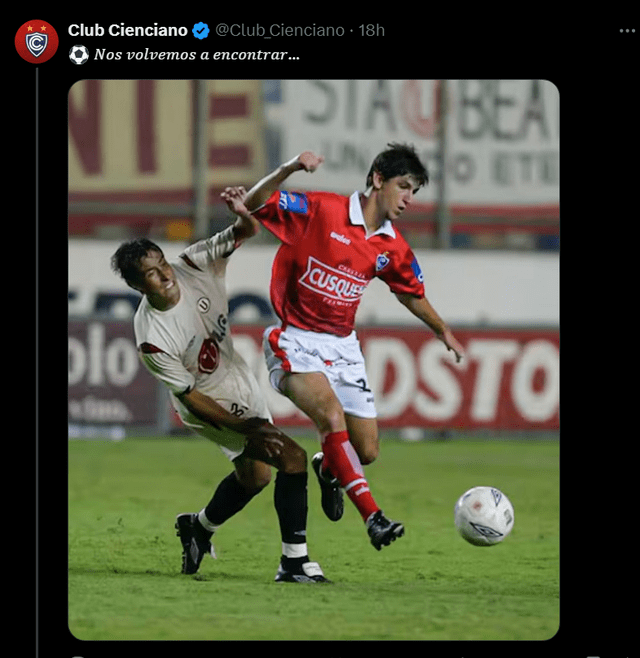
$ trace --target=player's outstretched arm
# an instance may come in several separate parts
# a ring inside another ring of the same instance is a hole
[[[310,151],[305,151],[286,163],[284,163],[253,186],[248,193],[245,200],[245,204],[249,210],[253,211],[265,204],[269,198],[291,174],[297,171],[303,170],[310,173],[314,172],[324,161],[324,157],[316,154]]]
[[[455,337],[449,328],[425,297],[418,298],[410,294],[397,294],[396,296],[401,303],[408,308],[408,310],[430,327],[439,339],[444,343],[448,350],[453,351],[456,357],[456,362],[460,362],[464,355],[464,349]]]
[[[228,187],[221,193],[221,197],[226,203],[229,208],[237,217],[233,226],[234,236],[237,242],[241,242],[255,235],[259,232],[260,224],[250,213],[245,204],[247,193],[245,187],[240,186],[236,187]]]

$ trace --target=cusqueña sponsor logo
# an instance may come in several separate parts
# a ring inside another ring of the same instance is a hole
[[[309,257],[306,271],[299,280],[300,284],[324,296],[344,302],[358,302],[362,296],[368,284],[368,281],[331,267],[312,257]]]

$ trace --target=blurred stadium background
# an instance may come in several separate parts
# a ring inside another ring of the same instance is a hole
[[[442,345],[395,300],[384,285],[374,280],[365,295],[358,314],[359,333],[367,362],[370,386],[376,394],[382,434],[412,440],[474,433],[493,437],[525,433],[556,437],[559,430],[559,94],[552,82],[541,80],[82,80],[72,87],[69,96],[69,436],[122,438],[131,433],[168,434],[181,432],[165,393],[138,362],[131,319],[140,297],[110,271],[110,257],[122,240],[146,235],[160,244],[169,258],[177,255],[184,246],[228,225],[233,219],[218,195],[226,185],[251,185],[283,161],[308,148],[325,155],[325,164],[313,175],[298,173],[289,179],[289,189],[324,189],[347,195],[363,186],[372,158],[391,141],[414,143],[427,165],[432,179],[399,224],[423,268],[427,295],[467,349],[467,360],[456,366]],[[228,273],[229,311],[237,348],[257,372],[278,425],[308,429],[308,421],[268,385],[261,349],[262,329],[273,321],[268,292],[270,265],[278,243],[264,230],[232,256]]]

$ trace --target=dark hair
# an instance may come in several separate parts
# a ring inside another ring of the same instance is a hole
[[[139,268],[140,260],[146,256],[149,251],[155,251],[162,255],[163,253],[159,246],[147,238],[139,238],[123,243],[111,258],[111,266],[114,272],[118,274],[128,283],[135,282],[139,276]]]
[[[429,181],[428,173],[426,168],[419,158],[413,145],[394,143],[388,143],[388,148],[377,155],[372,164],[366,179],[366,185],[368,189],[373,183],[373,174],[375,170],[386,180],[394,177],[409,174],[416,178],[421,186],[426,185]]]

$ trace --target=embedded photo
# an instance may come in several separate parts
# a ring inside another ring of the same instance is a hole
[[[76,80],[68,92],[68,625],[77,640],[522,641],[550,640],[559,632],[559,251],[559,90],[547,79],[93,79]]]

